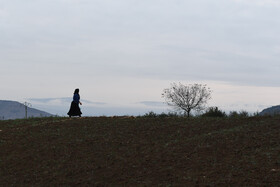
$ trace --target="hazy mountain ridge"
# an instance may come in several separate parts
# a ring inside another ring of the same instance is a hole
[[[25,118],[25,106],[21,103],[16,101],[0,100],[0,120],[14,119],[18,119]],[[28,107],[27,110],[27,117],[47,117],[54,116],[51,114],[46,112],[33,108]]]
[[[274,106],[264,109],[261,113],[260,111],[260,115],[271,115],[271,116],[275,115],[279,115],[280,113],[280,105],[276,105],[278,106]]]

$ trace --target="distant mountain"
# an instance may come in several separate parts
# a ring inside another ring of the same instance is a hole
[[[18,119],[25,118],[25,106],[21,103],[14,101],[0,100],[0,120],[7,119]],[[46,112],[42,111],[32,108],[28,107],[27,110],[27,117],[48,117],[53,116],[53,115]]]
[[[279,115],[280,113],[280,105],[276,105],[278,106],[274,106],[264,109],[261,113],[260,111],[260,115],[271,115],[271,116],[275,115]]]

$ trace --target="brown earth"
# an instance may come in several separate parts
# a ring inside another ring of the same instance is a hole
[[[58,118],[46,118],[6,121],[0,121],[0,186],[279,186],[280,182],[280,117],[260,117],[237,119],[221,119],[199,118],[190,119],[182,118],[137,118],[117,117],[113,118],[95,117],[78,119]]]

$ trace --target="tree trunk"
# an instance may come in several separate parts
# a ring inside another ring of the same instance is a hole
[[[187,116],[189,119],[190,115],[191,110],[189,110],[191,109],[187,110]]]

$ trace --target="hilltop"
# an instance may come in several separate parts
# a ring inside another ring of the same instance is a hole
[[[23,104],[16,101],[0,100],[0,120],[6,119],[4,120],[11,119],[20,119],[25,118],[25,107]],[[27,111],[28,109],[27,117],[48,117],[52,116],[52,114],[39,110],[32,108],[28,107]]]
[[[0,169],[1,173],[0,186],[12,186],[16,185],[29,186],[197,186],[278,186],[280,181],[280,144],[279,140],[280,134],[280,117],[226,118],[222,119],[208,118],[175,118],[117,117],[113,118],[105,117],[92,117],[90,118],[38,118],[23,120],[0,121]]]
[[[276,105],[278,106],[274,106],[267,108],[260,112],[260,115],[264,115],[262,116],[268,115],[272,116],[275,115],[279,115],[280,113],[280,105]]]

